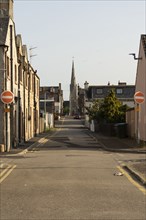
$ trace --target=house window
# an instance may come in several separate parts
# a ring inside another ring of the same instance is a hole
[[[37,79],[37,84],[36,88],[37,92],[36,91],[38,97],[39,95],[39,81]]]
[[[29,88],[30,92],[32,88],[32,75],[30,73],[28,78]]]
[[[17,66],[15,64],[15,83],[17,83]]]
[[[102,94],[103,93],[103,89],[97,89],[96,93],[97,91],[97,94]]]
[[[20,80],[22,83],[22,66],[19,66],[18,69]]]
[[[117,95],[118,94],[122,94],[123,93],[123,89],[119,88],[116,90]]]
[[[34,92],[34,84],[35,82],[34,75],[32,75],[32,80],[31,78],[32,82],[31,85],[32,83],[32,92]]]
[[[7,57],[7,69],[6,67],[7,71],[7,75],[9,78],[10,74],[9,63],[9,57]]]
[[[26,73],[25,75],[25,79],[26,87],[28,87],[28,74]]]
[[[55,88],[51,87],[50,90],[51,93],[55,93]]]

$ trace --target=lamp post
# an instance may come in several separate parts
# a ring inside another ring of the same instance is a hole
[[[46,91],[44,94],[44,131],[46,131]]]
[[[141,137],[140,130],[140,117],[141,111],[140,106],[144,101],[144,95],[141,91],[137,91],[134,95],[134,99],[136,104],[135,110],[136,108],[136,134],[137,142],[139,145],[140,141],[140,135]],[[144,57],[140,56],[142,57],[138,56],[137,58],[135,53],[131,53],[128,55],[132,55],[134,59],[134,60],[138,60],[138,63],[139,62],[143,61],[142,60],[142,59]],[[140,61],[139,60],[141,60],[141,61]]]

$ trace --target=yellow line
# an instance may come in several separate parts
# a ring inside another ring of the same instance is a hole
[[[0,178],[0,183],[2,183],[5,179],[13,170],[16,167],[16,165],[10,166],[6,169],[1,174],[3,173],[4,176],[2,178]],[[4,175],[5,172],[8,171],[7,173]],[[11,168],[10,167],[11,167]],[[10,169],[9,169],[10,168]]]
[[[10,164],[8,167],[3,170],[0,174],[0,178],[1,177],[5,174],[4,173],[8,172],[7,171],[11,166]]]
[[[123,174],[124,172],[124,174],[132,184],[138,188],[145,196],[146,194],[146,189],[135,181],[133,179],[124,169],[119,166],[116,167],[119,169]]]
[[[61,128],[58,128],[60,129],[56,129],[58,130],[53,134],[49,136],[47,135],[39,140],[38,139],[38,144],[37,145],[33,147],[33,145],[36,143],[34,143],[27,148],[21,152],[18,153],[18,155],[23,155],[23,154],[28,152],[28,150],[32,150],[33,151],[37,149],[37,147],[41,146],[40,145],[45,143],[49,141],[49,139],[46,140],[47,136],[48,138],[51,137],[56,137],[54,136],[57,132],[58,133],[59,130],[60,132]]]

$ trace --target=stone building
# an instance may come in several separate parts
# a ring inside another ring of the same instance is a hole
[[[26,45],[23,45],[22,42],[21,35],[16,35],[15,24],[13,18],[13,0],[0,0],[0,94],[6,90],[10,91],[14,94],[14,98],[12,104],[5,104],[0,100],[0,116],[1,120],[0,135],[0,144],[2,151],[9,151],[13,147],[17,147],[17,145],[31,138],[36,134],[39,133],[39,90],[40,80],[36,72],[30,64],[28,60],[27,49]]]
[[[46,110],[49,113],[53,113],[54,115],[54,113],[59,116],[63,114],[63,91],[61,87],[61,83],[59,83],[59,86],[41,86],[40,89],[40,110],[44,111],[44,104],[45,102]]]
[[[92,106],[94,100],[102,100],[108,95],[110,90],[114,90],[115,92],[116,98],[120,101],[122,105],[126,105],[130,108],[133,108],[134,106],[134,101],[135,85],[127,85],[127,83],[125,82],[118,82],[118,85],[113,85],[108,82],[108,84],[106,85],[96,85],[90,86],[88,82],[87,81],[84,83],[85,97],[85,103],[84,105],[85,109],[85,113],[86,113],[86,108]],[[89,121],[89,116],[86,114],[85,114],[85,124],[88,128],[90,126]]]
[[[118,85],[113,85],[109,83],[107,84],[109,85],[99,85],[89,86],[87,82],[86,81],[84,85],[85,87],[86,102],[92,102],[97,99],[100,100],[104,99],[108,94],[110,90],[114,90],[117,98],[122,104],[123,105],[127,105],[129,107],[134,107],[134,101],[135,85],[127,85],[127,83],[125,82],[120,82],[119,80]]]
[[[70,92],[70,101],[69,99],[70,103],[70,109],[69,111],[71,116],[75,114],[78,114],[78,85],[76,84],[75,71],[74,65],[74,61],[72,61],[72,68],[71,77]]]
[[[136,92],[141,91],[144,95],[144,99],[145,99],[143,103],[139,104],[139,109],[137,109],[137,105],[135,102],[135,135],[139,142],[143,142],[146,143],[146,35],[142,34],[140,38],[139,53],[137,60],[138,60],[137,66],[136,81]]]

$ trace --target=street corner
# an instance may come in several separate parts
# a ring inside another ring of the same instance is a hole
[[[124,164],[122,164],[116,168],[120,169],[119,170],[121,174],[122,172],[122,176],[124,175],[128,180],[130,182],[140,191],[146,196],[146,184],[145,177],[144,179],[140,172],[136,172],[132,167]]]
[[[146,186],[146,161],[144,158],[143,160],[135,162],[131,162],[131,163],[125,165],[125,168],[139,181],[142,185]]]

